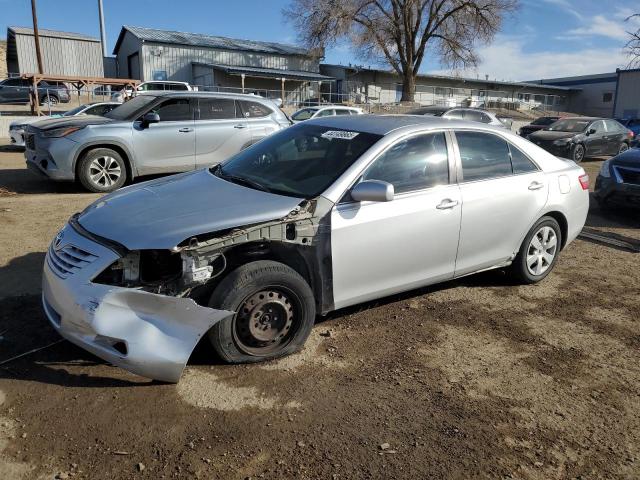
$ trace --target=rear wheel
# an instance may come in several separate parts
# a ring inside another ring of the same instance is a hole
[[[628,150],[629,149],[629,145],[625,142],[622,142],[619,147],[618,150],[618,154],[620,154]]]
[[[59,99],[55,96],[51,95],[48,96],[44,96],[41,101],[41,105],[44,106],[54,106],[58,104],[59,103]]]
[[[123,186],[126,180],[126,166],[124,160],[118,152],[108,148],[97,148],[86,153],[79,163],[78,170],[78,179],[83,186],[88,190],[94,192],[111,192]]]
[[[551,271],[555,265],[562,243],[562,235],[560,227],[557,221],[551,217],[542,217],[529,231],[522,244],[519,252],[512,265],[512,271],[516,279],[523,283],[529,284],[538,282],[545,278]]]
[[[272,261],[257,261],[240,266],[220,282],[211,295],[209,307],[236,312],[233,316],[213,326],[208,335],[209,341],[222,360],[232,363],[259,362],[287,355],[297,351],[302,347],[311,332],[315,319],[315,302],[313,294],[308,284],[296,271],[281,263]]]
[[[581,144],[577,144],[573,147],[572,156],[572,160],[573,160],[577,163],[581,162],[584,158],[585,154],[585,147]]]

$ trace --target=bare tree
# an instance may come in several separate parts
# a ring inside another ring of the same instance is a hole
[[[640,27],[634,32],[629,32],[630,38],[625,47],[626,52],[630,58],[629,67],[632,68],[636,67],[640,67]],[[628,21],[634,18],[639,18],[640,14],[635,14],[630,16],[625,20]]]
[[[477,42],[489,42],[499,30],[504,16],[517,8],[518,0],[292,0],[284,13],[293,24],[303,42],[312,50],[324,48],[346,40],[358,51],[376,62],[389,64],[403,79],[402,101],[413,101],[416,77],[428,50],[432,51],[442,64],[451,67],[472,67],[477,65],[478,58],[474,48]]]

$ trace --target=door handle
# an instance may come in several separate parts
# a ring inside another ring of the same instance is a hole
[[[182,128],[177,131],[184,133],[191,132],[193,131],[193,128],[185,127],[186,128]]]
[[[538,190],[544,187],[544,184],[536,181],[535,181],[531,183],[528,188],[530,190]]]
[[[436,206],[436,208],[441,210],[453,208],[459,204],[459,202],[455,200],[448,199],[444,199],[441,203]]]
[[[242,129],[246,128],[246,125],[240,124],[236,124],[238,125],[234,125],[234,128],[238,129]]]

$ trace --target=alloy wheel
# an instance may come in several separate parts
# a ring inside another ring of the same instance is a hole
[[[583,145],[576,145],[574,153],[574,159],[576,162],[580,162],[583,160],[584,156],[584,147],[581,146]]]
[[[535,233],[531,239],[527,252],[526,262],[527,268],[530,274],[535,276],[539,276],[543,274],[549,269],[552,264],[557,252],[557,237],[555,232],[550,226],[543,226]]]
[[[110,187],[114,185],[120,178],[122,174],[121,168],[116,159],[109,156],[101,156],[94,159],[89,166],[89,176],[92,182],[97,186],[101,188]]]

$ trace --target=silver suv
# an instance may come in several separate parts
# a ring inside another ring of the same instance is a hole
[[[169,92],[140,95],[113,110],[104,117],[92,116],[53,119],[42,121],[28,127],[25,136],[25,156],[28,167],[57,181],[78,181],[87,189],[94,192],[109,192],[121,187],[126,181],[142,175],[182,172],[216,164],[276,131],[288,127],[291,121],[269,100],[251,95],[198,92]]]

